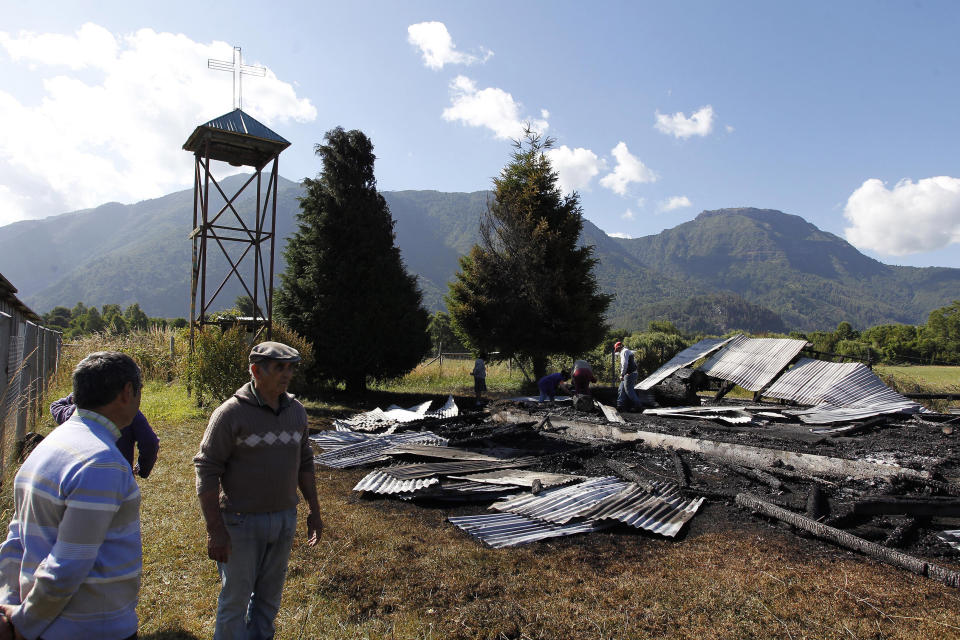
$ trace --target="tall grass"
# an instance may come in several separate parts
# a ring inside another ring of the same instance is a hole
[[[473,395],[474,379],[470,374],[474,365],[474,359],[453,358],[445,357],[442,362],[438,359],[422,363],[409,373],[400,378],[376,384],[372,387],[382,391],[410,393]],[[518,366],[503,362],[487,362],[486,369],[487,374],[486,381],[488,393],[498,395],[515,394],[523,387],[526,381]]]

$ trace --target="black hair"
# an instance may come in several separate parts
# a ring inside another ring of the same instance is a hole
[[[142,388],[141,372],[136,363],[126,354],[113,351],[102,351],[90,354],[78,363],[72,374],[73,391],[74,401],[78,408],[94,409],[107,405],[117,398],[127,383],[132,383],[134,393]]]
[[[568,370],[564,369],[561,372],[561,373],[563,380],[567,380],[570,378],[570,374]]]

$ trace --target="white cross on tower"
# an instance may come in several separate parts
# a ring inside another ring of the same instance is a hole
[[[264,67],[249,66],[242,64],[242,56],[240,47],[234,47],[232,62],[208,59],[208,68],[217,70],[228,71],[233,74],[233,87],[234,109],[242,109],[242,75],[265,76],[266,70]]]

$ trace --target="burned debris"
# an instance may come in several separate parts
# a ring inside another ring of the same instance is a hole
[[[407,410],[421,417],[404,422],[378,421],[380,433],[354,431],[347,420],[312,436],[319,464],[337,468],[377,466],[354,487],[365,495],[388,496],[424,505],[453,504],[449,522],[488,545],[497,548],[563,536],[601,531],[635,532],[682,539],[684,527],[693,532],[763,520],[960,588],[960,447],[954,433],[959,417],[931,412],[883,384],[868,368],[857,363],[829,363],[801,356],[804,341],[737,337],[692,345],[636,386],[658,400],[696,398],[696,403],[621,414],[599,402],[609,390],[597,389],[595,399],[541,404],[526,398],[494,402],[480,411],[462,413],[447,406],[447,418],[422,406]],[[754,398],[717,400],[688,392],[704,380],[736,383],[754,394]],[[672,392],[657,393],[665,383]]]

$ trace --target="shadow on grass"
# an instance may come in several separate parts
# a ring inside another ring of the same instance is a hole
[[[164,631],[143,635],[145,634],[138,634],[138,640],[201,640],[199,637],[189,632],[182,630],[176,629],[174,630]]]

